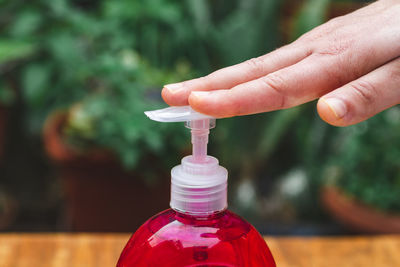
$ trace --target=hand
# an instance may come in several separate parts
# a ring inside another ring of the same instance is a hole
[[[333,19],[307,33],[294,42],[265,55],[213,72],[207,76],[180,83],[166,85],[161,94],[168,105],[190,105],[197,111],[217,117],[227,117],[257,113],[288,108],[319,98],[317,108],[321,118],[332,125],[345,126],[360,122],[400,102],[400,0],[381,0],[347,15]]]

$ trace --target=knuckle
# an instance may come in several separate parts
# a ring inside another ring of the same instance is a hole
[[[343,29],[343,22],[341,17],[332,19],[323,25],[316,28],[314,33],[313,33],[315,41],[318,40],[321,42],[314,42],[314,54],[322,56],[335,56],[342,55],[349,51],[354,42],[353,41],[353,37]]]
[[[287,97],[285,93],[284,94],[286,86],[285,82],[281,75],[274,73],[272,73],[264,77],[260,78],[260,82],[263,83],[263,86],[274,91],[279,99],[277,107],[278,109],[282,109],[286,107],[287,101]]]
[[[245,64],[250,68],[250,72],[253,72],[262,74],[264,69],[264,60],[260,57],[255,57],[257,58],[252,58],[248,60],[245,61]]]
[[[400,57],[399,57],[390,65],[392,65],[389,70],[388,69],[390,79],[395,79],[393,80],[398,81],[400,78]]]
[[[349,47],[345,45],[333,44],[328,47],[314,52],[313,55],[314,59],[320,63],[320,72],[326,76],[332,82],[331,86],[338,87],[342,86],[355,79],[359,77],[360,68],[357,67],[357,62],[353,62],[354,60],[352,56],[348,51]]]
[[[321,48],[319,48],[315,51],[315,54],[322,56],[341,56],[347,52],[351,47],[351,42],[349,41],[345,41],[341,38],[334,38],[334,41],[330,42],[329,43],[329,44]]]
[[[361,81],[361,80],[349,84],[350,87],[353,91],[358,99],[364,104],[368,107],[372,107],[374,106],[379,95],[377,88],[371,83],[367,81]]]

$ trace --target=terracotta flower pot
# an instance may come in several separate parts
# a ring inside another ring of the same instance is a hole
[[[156,185],[152,186],[145,183],[138,174],[125,172],[110,152],[99,149],[94,149],[87,151],[80,151],[66,143],[62,135],[62,129],[65,124],[67,117],[66,113],[59,112],[50,116],[46,122],[43,133],[45,147],[49,156],[58,168],[58,174],[65,191],[67,219],[72,231],[122,231],[133,232],[149,217],[164,209],[168,208],[169,198],[169,174],[159,171],[161,177]],[[152,158],[152,163],[153,169],[157,170],[157,161]]]
[[[321,195],[322,199],[322,202],[327,211],[336,219],[344,225],[358,232],[372,233],[379,234],[400,233],[400,214],[388,214],[361,203],[345,194],[336,187],[324,187]]]

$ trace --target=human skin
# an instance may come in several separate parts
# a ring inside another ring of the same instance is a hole
[[[292,43],[265,55],[248,60],[242,63],[218,70],[206,76],[191,80],[163,86],[162,95],[167,104],[177,106],[190,104],[197,111],[220,118],[265,112],[293,107],[319,98],[317,105],[318,112],[321,118],[328,123],[337,126],[347,126],[363,121],[400,102],[400,0],[380,0],[347,15],[335,18],[305,34]]]

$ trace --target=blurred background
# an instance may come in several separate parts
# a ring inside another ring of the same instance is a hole
[[[169,170],[179,163],[182,157],[190,153],[189,133],[182,124],[162,124],[151,121],[144,116],[143,111],[165,107],[160,95],[162,85],[204,75],[217,69],[264,54],[294,40],[303,33],[333,17],[345,14],[366,5],[368,1],[305,0],[36,0],[0,0],[0,231],[121,231],[132,232],[149,217],[169,207]],[[285,235],[321,235],[400,232],[400,108],[396,106],[359,125],[343,128],[326,125],[317,115],[314,102],[292,109],[242,117],[219,120],[211,133],[209,150],[229,171],[229,207],[254,224],[262,234]]]

